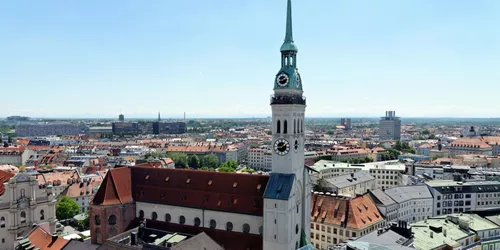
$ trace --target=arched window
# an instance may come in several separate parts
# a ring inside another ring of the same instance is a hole
[[[216,224],[217,224],[215,220],[211,219],[213,220],[210,220],[210,227],[211,229],[215,229],[216,228]]]
[[[167,223],[171,222],[171,215],[168,213],[166,213],[165,216],[165,222],[169,222]]]
[[[279,133],[277,134],[281,133],[281,122],[282,121],[278,120],[277,121],[276,133]]]
[[[287,120],[284,120],[283,129],[283,134],[287,134]]]
[[[297,132],[296,127],[297,121],[298,120],[294,119],[293,126],[293,133],[295,134]]]
[[[97,243],[101,243],[101,233],[100,228],[96,228],[95,231],[96,239]]]
[[[304,124],[304,120],[301,120],[301,132],[303,132],[305,127]]]
[[[285,66],[288,66],[288,57],[285,57]]]
[[[22,211],[20,215],[20,221],[21,223],[25,223],[26,221],[26,212],[24,211]]]
[[[184,216],[180,216],[179,219],[179,224],[184,225],[185,223],[185,217]]]
[[[21,189],[20,192],[20,196],[23,197],[25,196],[25,189]]]
[[[233,229],[233,224],[231,222],[227,222],[226,225],[226,230],[228,231],[232,231]]]
[[[297,124],[298,122],[297,129],[298,134],[299,133],[303,132],[301,130],[301,119],[298,119]]]
[[[5,219],[6,218],[2,217],[0,219],[0,228],[5,228]]]
[[[250,225],[246,223],[242,225],[244,226],[243,227],[242,230],[243,228],[243,233],[247,233],[246,234],[250,232]]]
[[[201,223],[201,222],[200,218],[196,217],[194,220],[194,226],[199,227]]]
[[[109,233],[108,238],[115,236],[117,233],[117,232],[116,228],[112,227],[109,228]]]
[[[156,221],[158,217],[157,213],[156,212],[152,212],[151,219],[154,221]]]
[[[299,227],[297,223],[296,225],[296,233],[297,235],[299,231]]]
[[[95,223],[95,225],[100,225],[101,224],[101,220],[100,215],[95,215],[94,219]]]
[[[292,56],[291,58],[290,56],[289,61],[289,65],[292,66],[293,66],[294,61]]]
[[[260,226],[259,229],[259,234],[262,235],[263,235],[263,226]]]
[[[139,218],[143,219],[144,217],[144,212],[145,211],[141,210],[139,212]]]
[[[43,221],[44,219],[44,210],[42,210],[44,209],[40,210],[40,220]]]
[[[109,216],[108,220],[108,224],[111,225],[115,225],[116,223],[116,216],[114,215],[110,215],[112,216]]]

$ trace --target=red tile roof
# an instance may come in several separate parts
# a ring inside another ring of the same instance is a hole
[[[311,200],[311,221],[314,222],[334,225],[338,225],[349,228],[357,229],[361,229],[383,220],[383,218],[374,203],[368,195],[359,196],[355,198],[348,198],[334,197],[325,195],[313,194]]]
[[[131,178],[130,168],[126,167],[112,169],[108,172],[95,196],[92,201],[92,204],[99,205],[107,205],[128,203],[133,201],[132,197],[132,193]]]
[[[0,171],[0,197],[5,192],[5,188],[3,184],[4,183],[6,182],[16,174],[8,172],[1,170]]]
[[[269,178],[269,176],[263,175],[255,175],[193,170],[156,168],[135,167],[131,168],[132,175],[133,195],[135,201],[150,202],[188,207],[194,207],[212,210],[229,211],[236,213],[250,214],[262,216],[263,210],[263,194]]]
[[[61,237],[54,237],[40,227],[37,226],[36,228],[32,230],[28,236],[29,239],[32,244],[33,245],[41,250],[56,250],[63,249],[66,244],[68,244],[69,240],[66,240]]]

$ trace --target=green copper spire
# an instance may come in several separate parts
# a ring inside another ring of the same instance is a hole
[[[287,5],[287,10],[286,29],[286,33],[284,42],[280,50],[283,51],[297,51],[297,47],[294,44],[293,38],[292,19],[292,13],[291,0],[288,0]]]

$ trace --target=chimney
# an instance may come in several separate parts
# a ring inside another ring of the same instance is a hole
[[[433,238],[433,231],[430,231],[430,238]]]
[[[131,232],[130,238],[131,238],[130,244],[133,246],[137,244],[137,232]]]

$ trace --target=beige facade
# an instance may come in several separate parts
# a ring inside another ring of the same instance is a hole
[[[13,249],[17,238],[23,236],[31,230],[33,225],[45,222],[49,222],[51,232],[55,232],[55,227],[56,219],[55,208],[56,200],[54,195],[50,194],[50,191],[39,187],[38,182],[32,176],[22,173],[12,177],[5,185],[5,193],[1,196],[0,207],[0,250],[9,250]]]

